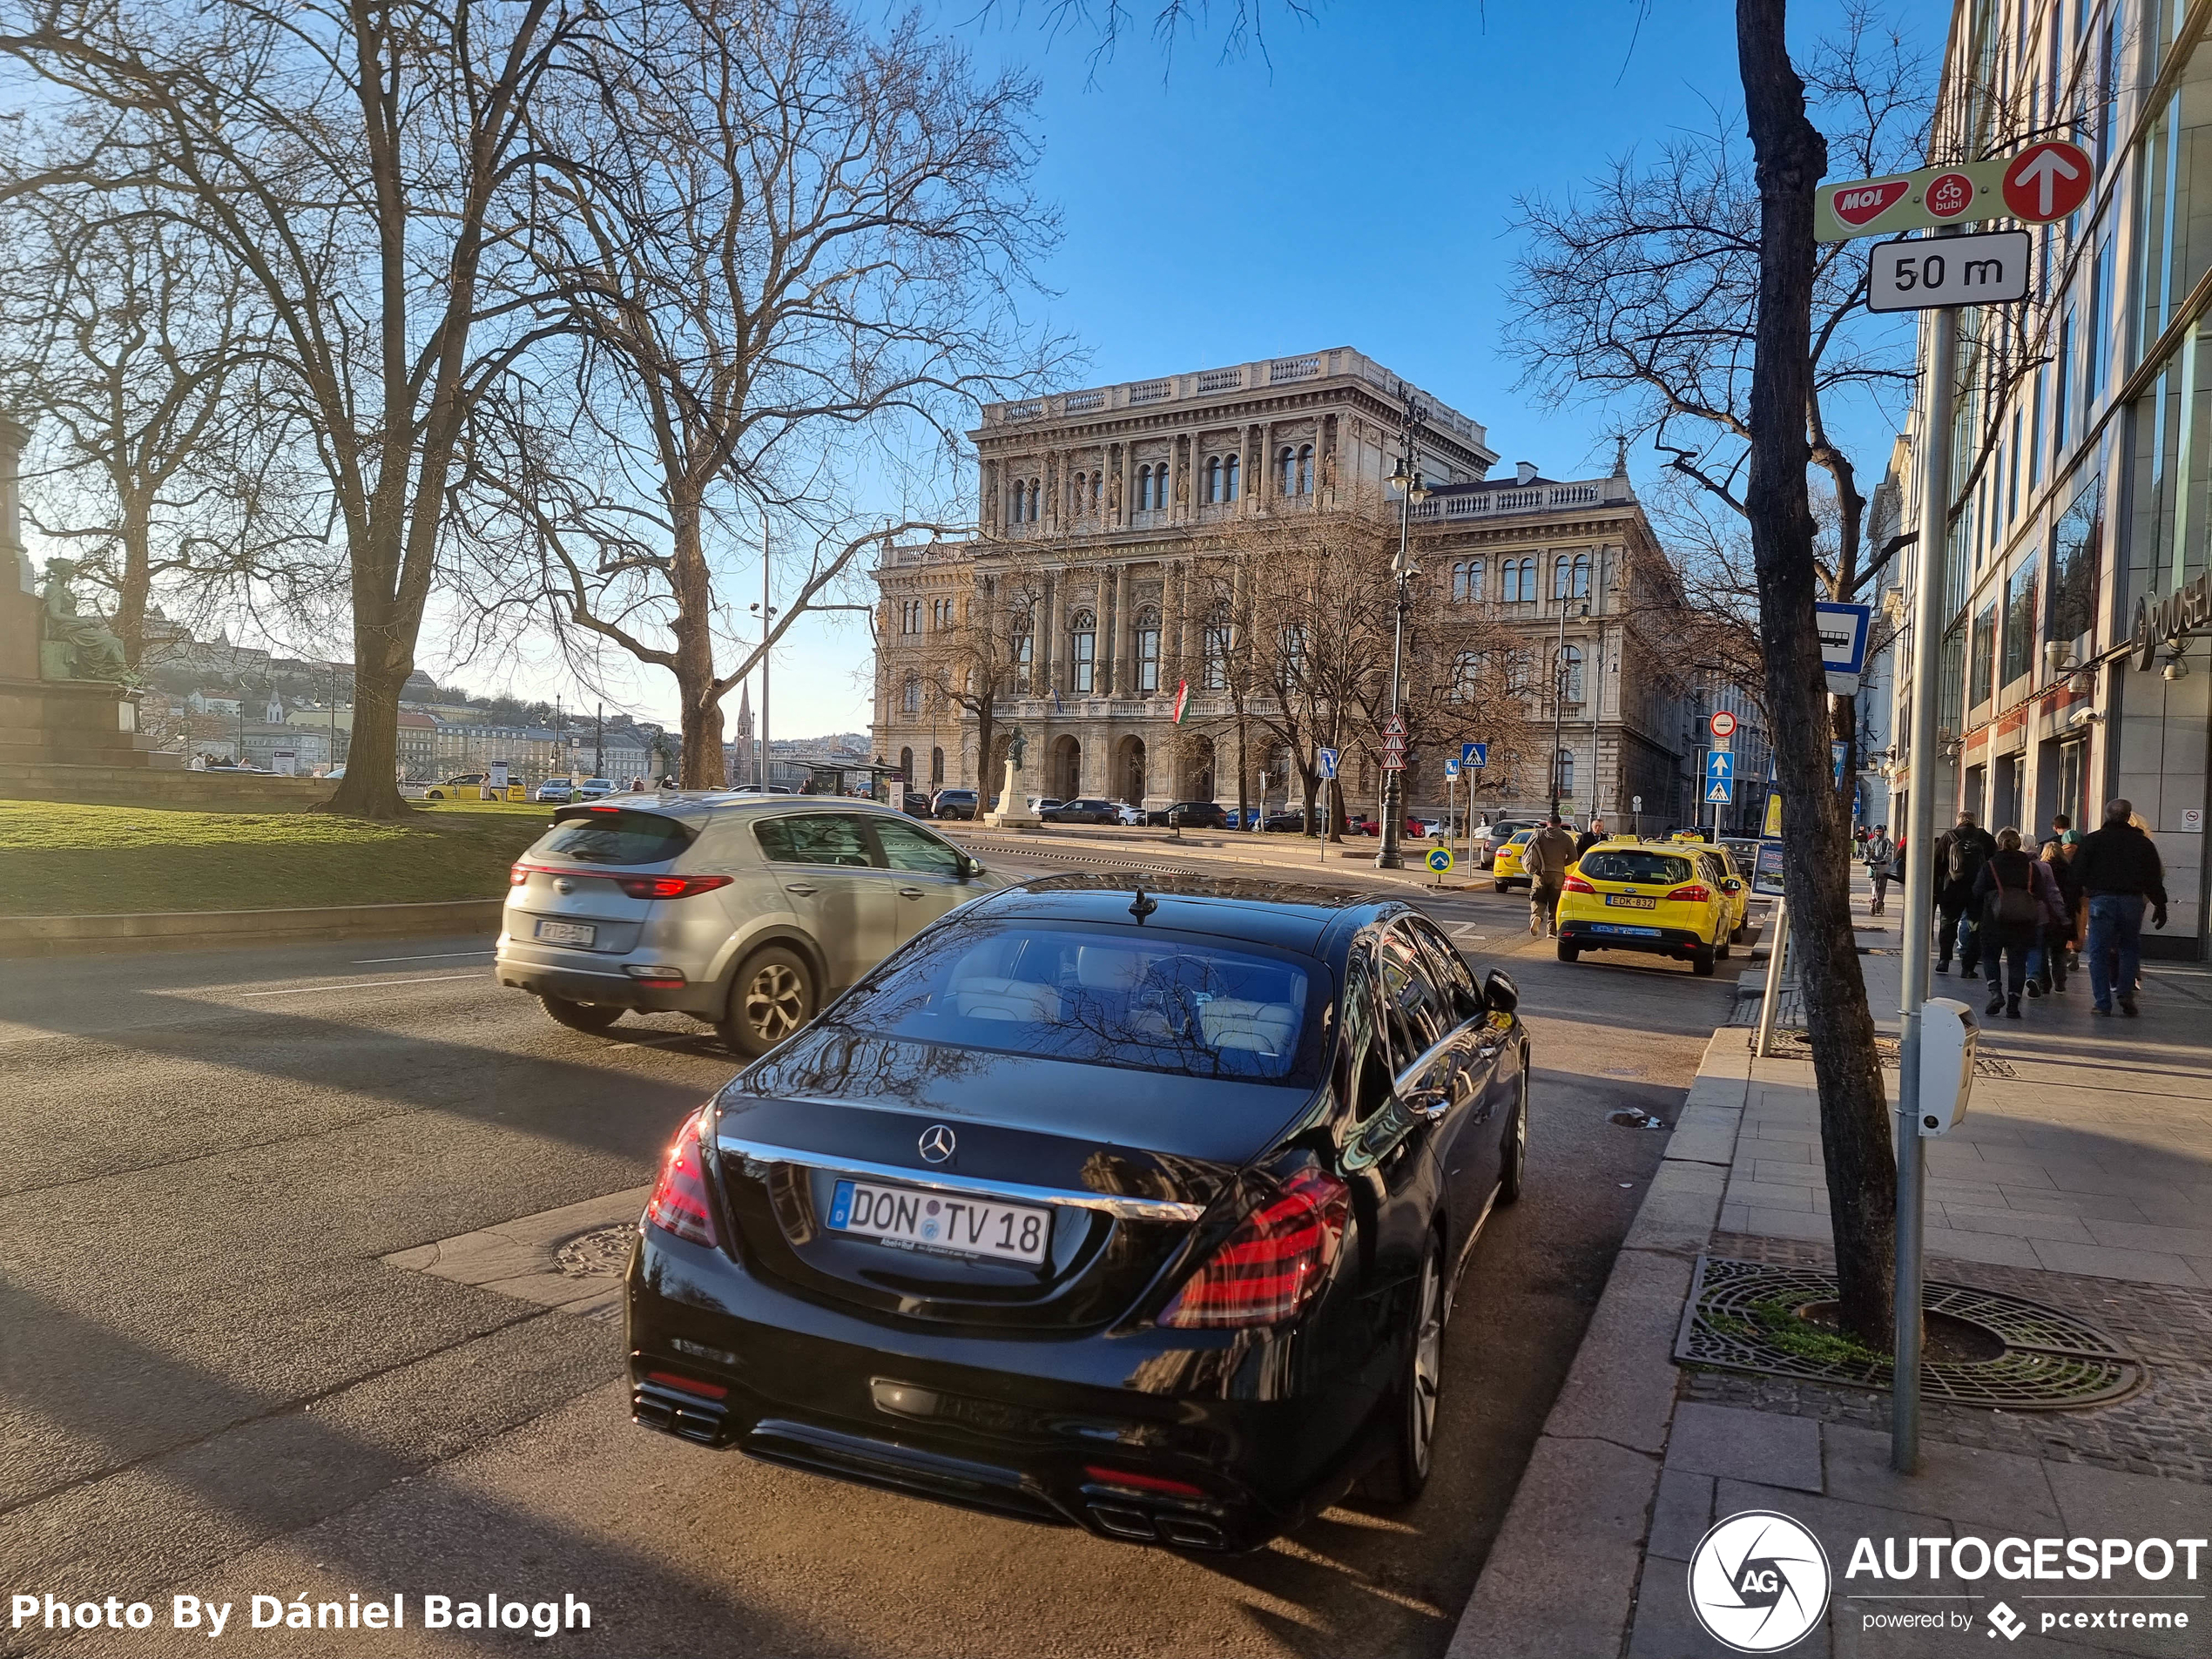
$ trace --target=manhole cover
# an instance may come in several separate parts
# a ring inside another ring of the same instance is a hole
[[[1959,1405],[2019,1410],[2077,1408],[2109,1404],[2135,1392],[2144,1382],[2145,1367],[2104,1333],[2070,1314],[2016,1296],[1930,1280],[1924,1290],[1932,1339],[1943,1332],[1953,1358],[1924,1357],[1923,1394]],[[1842,1344],[1783,1345],[1771,1334],[1771,1311],[1832,1303],[1838,1291],[1834,1275],[1816,1269],[1700,1257],[1697,1278],[1676,1339],[1675,1359],[1686,1365],[1778,1375],[1885,1392],[1892,1386],[1893,1367],[1888,1359],[1851,1355]],[[1991,1338],[2002,1350],[1986,1358],[1973,1356]]]
[[[636,1234],[635,1224],[624,1223],[584,1232],[562,1244],[555,1254],[559,1271],[566,1277],[584,1278],[619,1277],[625,1270],[632,1240]]]

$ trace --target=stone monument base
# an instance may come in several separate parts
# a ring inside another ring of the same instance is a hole
[[[0,765],[83,765],[109,768],[148,766],[154,741],[137,732],[136,704],[123,686],[109,682],[0,678]]]
[[[1016,790],[1021,776],[1009,758],[1006,765],[1004,782],[1000,795],[1001,807],[985,813],[982,817],[987,824],[1001,827],[1028,827],[1041,826],[1042,819],[1030,808],[1026,792]]]

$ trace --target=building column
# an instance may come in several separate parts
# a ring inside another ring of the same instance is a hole
[[[1134,690],[1132,622],[1130,616],[1131,583],[1130,568],[1125,561],[1114,567],[1114,619],[1111,651],[1113,663],[1111,691],[1117,697],[1130,696]]]
[[[986,532],[993,532],[1000,528],[999,469],[995,461],[986,461],[982,467],[982,498],[979,505],[978,526]]]
[[[1053,671],[1057,624],[1058,578],[1056,573],[1048,573],[1044,577],[1040,616],[1036,618],[1034,653],[1036,668],[1034,694],[1048,694],[1054,683]]]
[[[1169,584],[1171,589],[1172,606],[1166,620],[1168,628],[1171,631],[1172,653],[1163,664],[1163,691],[1172,691],[1172,681],[1189,678],[1185,664],[1189,573],[1187,562],[1177,560],[1168,565]]]

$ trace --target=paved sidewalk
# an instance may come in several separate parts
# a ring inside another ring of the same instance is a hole
[[[2000,1412],[1930,1402],[1924,1414],[1922,1473],[1904,1478],[1889,1472],[1889,1395],[1759,1375],[1676,1367],[1673,1345],[1698,1255],[1831,1266],[1812,1069],[1799,1042],[1755,1062],[1743,1025],[1716,1032],[1655,1181],[1451,1646],[1452,1659],[1540,1655],[1570,1659],[1701,1659],[1729,1651],[1698,1626],[1688,1602],[1688,1559],[1710,1526],[1741,1510],[1775,1510],[1812,1528],[1835,1575],[1826,1620],[1787,1651],[1793,1655],[2207,1655],[2212,1646],[2212,1548],[2198,1551],[2195,1577],[2139,1578],[2130,1564],[2098,1581],[1845,1575],[1862,1537],[1878,1552],[1925,1538],[2202,1539],[2212,1535],[2212,973],[2194,966],[2147,963],[2141,1021],[2093,1018],[2083,975],[2066,996],[2023,1002],[2024,1019],[1986,1022],[1970,1113],[1958,1131],[1929,1145],[1928,1277],[2024,1296],[2078,1314],[2117,1339],[2148,1367],[2148,1384],[2130,1399],[2087,1411]],[[1901,961],[1894,933],[1860,934],[1878,1023],[1893,1036]],[[1983,987],[1937,978],[1982,1015]]]

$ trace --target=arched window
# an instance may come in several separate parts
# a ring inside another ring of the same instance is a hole
[[[1221,502],[1222,463],[1218,456],[1209,458],[1206,468],[1204,501],[1208,504],[1217,504]]]
[[[1536,563],[1533,556],[1506,561],[1507,591],[1501,597],[1508,602],[1534,603],[1539,598]]]
[[[1455,701],[1467,701],[1474,696],[1480,671],[1480,653],[1474,651],[1460,651],[1453,658],[1452,683],[1448,693],[1450,699]]]
[[[1573,561],[1572,574],[1568,597],[1586,598],[1589,596],[1592,560],[1588,553],[1577,554]]]
[[[1520,569],[1517,562],[1509,558],[1501,563],[1501,602],[1507,604],[1515,604],[1521,601]]]
[[[1277,459],[1278,495],[1287,496],[1293,493],[1295,452],[1286,446],[1279,449]]]
[[[1141,511],[1150,511],[1153,505],[1152,495],[1153,489],[1154,469],[1150,465],[1139,467],[1137,476],[1137,489],[1136,509]]]
[[[1480,560],[1457,561],[1453,567],[1453,600],[1460,603],[1478,602],[1484,597],[1484,567]]]
[[[1079,515],[1084,510],[1086,474],[1078,470],[1071,475],[1070,488],[1071,513]]]
[[[1089,513],[1095,516],[1100,510],[1102,475],[1094,473],[1089,475]]]
[[[1231,455],[1224,462],[1224,501],[1233,502],[1238,499],[1239,462],[1237,456]]]
[[[1554,763],[1557,795],[1562,798],[1570,798],[1574,794],[1575,760],[1572,750],[1562,748],[1556,752]]]
[[[1096,617],[1089,610],[1076,611],[1071,620],[1070,688],[1078,694],[1089,694],[1093,691],[1096,658]]]
[[[1228,683],[1228,660],[1231,644],[1231,621],[1226,605],[1217,605],[1210,614],[1204,631],[1202,684],[1204,690],[1226,690]]]
[[[1562,701],[1571,703],[1583,702],[1583,655],[1579,647],[1569,644],[1561,652],[1557,668]]]
[[[1016,612],[1013,617],[1009,639],[1009,659],[1015,669],[1017,684],[1026,683],[1033,663],[1034,644],[1030,617],[1025,612]]]
[[[1307,648],[1305,629],[1302,624],[1291,624],[1282,628],[1278,637],[1278,644],[1282,662],[1289,678],[1295,680],[1302,677],[1305,666]]]
[[[944,752],[941,747],[934,747],[932,751],[930,780],[932,787],[943,785],[945,773],[945,763]]]
[[[1023,486],[1022,481],[1016,479],[1010,482],[1008,487],[1008,515],[1007,521],[1009,524],[1022,523],[1023,516]]]
[[[916,714],[920,712],[921,703],[921,682],[918,673],[909,672],[904,684],[902,705],[903,711],[909,714]]]
[[[1297,493],[1302,496],[1312,493],[1313,483],[1313,447],[1310,444],[1300,446],[1297,460]]]
[[[1041,480],[1034,477],[1028,482],[1027,518],[1028,523],[1035,523],[1038,520],[1041,498]]]
[[[1158,610],[1148,608],[1139,613],[1136,624],[1137,690],[1141,695],[1156,693],[1159,691],[1161,646],[1161,618]]]
[[[900,749],[900,767],[902,783],[910,786],[915,781],[914,769],[914,751],[909,747]]]

